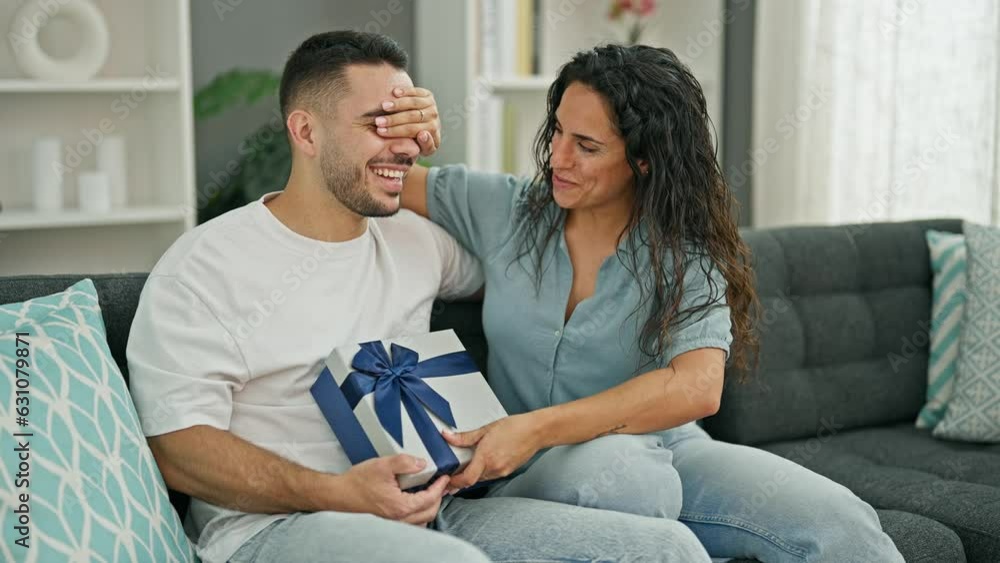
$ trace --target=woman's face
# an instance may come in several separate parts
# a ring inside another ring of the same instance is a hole
[[[581,83],[575,82],[566,87],[556,112],[556,127],[551,143],[552,190],[555,202],[563,209],[586,209],[626,205],[630,208],[633,195],[633,173],[626,160],[624,142],[614,127],[609,107],[601,95]]]

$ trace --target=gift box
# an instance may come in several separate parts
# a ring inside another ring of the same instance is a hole
[[[454,331],[448,330],[339,347],[331,352],[311,392],[351,462],[356,465],[370,458],[404,453],[428,460],[427,466],[419,473],[399,476],[400,487],[405,490],[421,488],[441,475],[457,473],[472,459],[473,449],[450,446],[441,435],[442,428],[460,431],[472,430],[508,416]]]

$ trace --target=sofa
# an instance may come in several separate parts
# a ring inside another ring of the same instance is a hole
[[[720,412],[701,423],[715,439],[757,447],[793,460],[849,488],[876,509],[883,525],[908,562],[1000,562],[1000,446],[940,441],[913,427],[925,395],[932,276],[924,233],[928,229],[961,232],[960,220],[934,220],[898,223],[749,230],[742,232],[752,251],[759,292],[764,309],[759,328],[761,345],[758,370],[744,381],[728,372]],[[126,380],[128,376],[125,352],[129,329],[146,274],[7,276],[0,284],[0,303],[11,303],[61,291],[83,277],[90,277],[97,288],[110,349]],[[481,325],[480,306],[470,303],[436,304],[432,317],[432,329],[454,328],[481,367],[485,368],[487,348]],[[171,502],[183,518],[189,499],[171,490]]]

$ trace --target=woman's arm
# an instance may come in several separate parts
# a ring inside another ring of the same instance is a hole
[[[650,371],[596,395],[539,410],[534,412],[542,442],[542,448],[583,442],[606,434],[643,434],[672,428],[717,413],[721,399],[725,354],[721,349],[703,348],[678,355],[667,368]]]
[[[403,190],[401,196],[401,206],[414,212],[426,218],[429,218],[427,206],[427,186],[428,168],[418,164],[414,164],[406,175],[403,180]]]
[[[476,447],[476,453],[466,468],[451,479],[452,490],[464,488],[479,481],[507,476],[530,459],[539,449],[583,442],[608,434],[643,434],[672,428],[716,413],[720,404],[726,355],[721,349],[703,348],[677,355],[668,367],[647,372],[617,386],[592,396],[518,415],[508,417],[473,431],[444,435],[455,446]]]

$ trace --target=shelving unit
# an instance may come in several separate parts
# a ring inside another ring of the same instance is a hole
[[[539,0],[537,41],[539,74],[530,76],[490,76],[484,73],[480,54],[484,51],[482,12],[485,0],[416,0],[415,26],[417,82],[433,90],[441,113],[444,130],[443,145],[433,161],[437,163],[466,163],[474,169],[529,174],[533,172],[531,142],[544,116],[545,95],[560,66],[578,51],[607,41],[621,41],[625,31],[607,20],[609,0]],[[722,132],[722,104],[725,3],[721,0],[659,0],[656,14],[645,29],[641,41],[647,44],[670,48],[692,69],[702,86],[716,131]],[[503,104],[513,106],[515,119],[504,119],[499,127],[489,126],[498,122],[494,115]],[[504,154],[504,130],[509,127],[511,132],[515,154]]]
[[[545,76],[534,76],[520,77],[516,76],[496,78],[487,80],[486,84],[488,84],[493,94],[500,96],[507,94],[531,92],[544,94],[555,79],[555,75],[547,75]]]
[[[91,0],[103,13],[110,31],[111,52],[99,75],[88,81],[37,80],[24,76],[16,66],[10,41],[0,46],[0,119],[5,135],[0,135],[0,193],[0,270],[1,274],[94,273],[148,271],[176,238],[196,224],[196,210],[190,44],[189,0]],[[128,206],[99,214],[81,212],[77,196],[76,174],[96,169],[96,148],[105,134],[122,135],[126,141]],[[36,212],[32,206],[31,150],[35,138],[57,135],[63,142],[63,162],[70,170],[64,178],[64,206],[60,212]],[[67,40],[52,21],[52,32],[45,28],[40,36],[45,49],[66,49]],[[0,4],[0,26],[6,29],[17,10],[17,3]]]
[[[77,210],[68,210],[59,212],[14,211],[2,213],[2,226],[4,231],[55,229],[70,227],[96,227],[112,225],[137,225],[153,223],[173,223],[186,220],[187,211],[185,208],[164,206],[160,207],[150,206],[148,207],[135,207],[107,213],[90,213]]]
[[[84,82],[66,82],[20,79],[12,79],[0,80],[0,93],[58,93],[119,92],[123,93],[135,91],[162,92],[177,92],[180,88],[180,83],[177,79],[154,80],[118,78],[120,79],[95,79]]]

